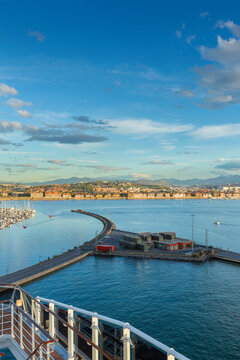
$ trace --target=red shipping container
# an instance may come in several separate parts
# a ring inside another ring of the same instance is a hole
[[[101,244],[103,245],[97,245],[96,248],[97,251],[109,252],[110,251],[115,251],[115,246],[113,245]]]

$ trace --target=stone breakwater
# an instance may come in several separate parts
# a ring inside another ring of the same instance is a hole
[[[35,214],[35,210],[29,209],[21,209],[12,207],[10,208],[1,208],[0,211],[0,230],[2,230],[7,227],[11,227],[13,224],[17,223],[34,216]]]

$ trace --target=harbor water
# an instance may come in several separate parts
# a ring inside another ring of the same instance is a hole
[[[33,295],[51,298],[128,322],[193,359],[199,360],[240,359],[240,309],[239,304],[240,294],[239,265],[212,260],[203,264],[199,264],[143,259],[119,258],[100,258],[91,257],[24,287]],[[192,214],[194,214],[194,239],[198,242],[204,243],[205,228],[209,229],[209,244],[234,251],[240,251],[239,231],[240,227],[240,201],[236,200],[194,200],[134,201],[120,200],[118,201],[87,201],[35,202],[31,204],[36,210],[36,216],[23,222],[28,228],[23,230],[22,223],[0,231],[0,260],[1,272],[5,273],[6,265],[12,271],[26,266],[38,261],[40,255],[43,259],[88,240],[101,230],[102,226],[97,220],[83,215],[70,213],[70,209],[79,208],[109,217],[116,224],[117,228],[133,231],[175,231],[179,237],[192,238]],[[214,215],[222,224],[214,225]],[[53,217],[49,218],[50,213]]]

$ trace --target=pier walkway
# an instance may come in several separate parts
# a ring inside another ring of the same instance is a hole
[[[89,255],[89,252],[86,251],[84,252],[79,249],[75,249],[68,252],[48,260],[39,263],[6,275],[0,277],[0,283],[10,283],[18,285],[22,285],[30,282],[37,279],[63,268],[76,262],[83,259]]]
[[[214,249],[214,255],[213,253],[212,258],[218,259],[220,260],[224,260],[230,262],[239,263],[240,265],[240,253],[233,252],[224,250],[216,249]]]
[[[79,247],[56,256],[50,259],[40,262],[37,264],[30,266],[26,268],[0,277],[0,283],[9,283],[19,285],[23,285],[30,282],[38,279],[63,268],[79,261],[87,257],[92,251],[95,247],[96,243],[100,241],[114,229],[115,225],[108,219],[102,216],[80,210],[73,210],[71,211],[86,215],[91,216],[99,220],[103,223],[103,230],[93,239],[85,243]]]

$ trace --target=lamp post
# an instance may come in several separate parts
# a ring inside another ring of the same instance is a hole
[[[207,251],[208,249],[208,229],[206,229],[205,232],[205,245]]]
[[[193,255],[194,243],[194,216],[196,215],[192,214],[191,217],[192,215],[192,253]]]

